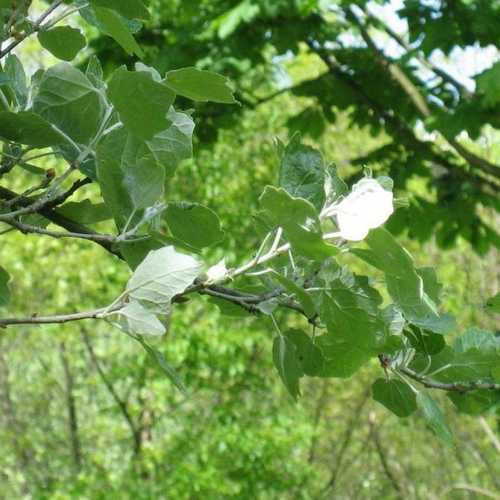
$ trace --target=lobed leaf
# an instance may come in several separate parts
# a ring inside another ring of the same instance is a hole
[[[216,213],[204,206],[196,203],[180,202],[175,203],[169,203],[164,217],[173,236],[193,247],[199,249],[209,246],[223,239],[225,233],[221,230],[220,221]]]
[[[53,66],[43,73],[38,83],[38,90],[33,103],[33,110],[73,139],[77,143],[86,144],[95,136],[103,119],[105,107],[105,103],[99,91],[83,73],[68,63],[64,62]]]
[[[285,149],[282,156],[279,175],[279,185],[294,197],[306,199],[319,211],[321,210],[325,201],[325,168],[324,161],[320,152],[313,148],[305,145],[301,143],[299,134],[295,134]]]
[[[228,79],[221,75],[213,72],[202,70],[192,67],[169,71],[166,75],[164,83],[177,94],[186,97],[195,101],[205,102],[210,101],[215,102],[232,104],[237,102],[235,99]]]
[[[70,61],[75,58],[79,51],[86,46],[86,39],[78,29],[67,26],[58,26],[47,30],[43,30],[38,33],[38,39],[41,45],[59,59]]]
[[[108,85],[108,95],[126,128],[134,135],[144,140],[152,139],[154,135],[168,128],[170,124],[167,114],[175,98],[175,93],[162,83],[155,81],[150,73],[146,71],[128,71],[123,65],[114,72]]]

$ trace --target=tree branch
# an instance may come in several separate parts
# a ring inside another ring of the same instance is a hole
[[[400,367],[396,369],[401,373],[429,388],[437,389],[447,391],[465,393],[470,391],[482,389],[485,390],[500,390],[500,383],[476,381],[445,383],[420,375],[408,367]]]
[[[94,233],[78,233],[70,231],[63,232],[61,231],[53,231],[40,227],[29,224],[23,223],[15,219],[5,222],[23,233],[30,233],[44,235],[56,238],[71,238],[82,239],[96,242],[97,243],[105,243],[112,244],[118,242],[118,236],[110,234]]]
[[[117,405],[125,420],[131,432],[134,443],[134,454],[139,455],[141,446],[140,432],[135,423],[128,409],[126,402],[118,394],[113,384],[104,371],[100,362],[93,348],[86,330],[82,330],[82,337],[91,361],[108,391]]]
[[[454,175],[461,175],[474,181],[476,185],[487,186],[492,189],[496,193],[499,188],[497,184],[482,176],[482,170],[468,171],[458,165],[453,163],[435,151],[430,144],[417,138],[412,128],[369,96],[358,82],[343,70],[338,64],[325,54],[323,50],[312,40],[307,40],[307,44],[311,50],[321,58],[328,68],[330,74],[346,84],[371,110],[393,130],[398,134],[401,141],[405,146],[414,151],[424,150],[429,160],[433,161]]]
[[[361,36],[369,48],[373,53],[380,66],[386,69],[413,103],[422,116],[426,118],[430,117],[431,113],[426,101],[418,89],[398,65],[390,61],[381,50],[379,50],[363,24],[353,12],[351,8],[347,8],[343,10],[348,18],[359,28]],[[497,179],[500,178],[500,166],[492,163],[487,160],[476,155],[463,146],[453,137],[449,137],[440,131],[441,136],[452,146],[459,155],[473,167],[481,169]]]
[[[63,4],[63,0],[56,0],[34,23],[30,31],[25,31],[16,38],[4,49],[0,51],[0,60],[9,53],[16,47],[32,34],[38,32],[42,24],[47,17],[61,5]]]
[[[60,214],[53,208],[47,208],[46,206],[36,211],[41,215],[55,224],[71,232],[86,234],[99,234],[90,230],[85,226],[74,221]],[[21,207],[30,205],[33,201],[28,198],[25,198],[10,190],[0,186],[0,199],[11,200],[18,197],[15,206],[21,206]],[[94,241],[110,253],[123,260],[123,257],[121,253],[115,246],[115,245],[107,241]],[[80,182],[80,188],[85,180],[85,179]],[[69,189],[73,189],[74,185]],[[61,197],[55,199],[61,199]]]
[[[425,67],[439,76],[442,80],[447,82],[454,86],[455,88],[467,98],[471,98],[474,94],[451,75],[434,64],[419,53],[415,54],[417,60]],[[409,52],[413,51],[413,48],[397,33],[383,21],[372,13],[364,9],[362,10],[370,23],[383,31],[399,44],[402,48]],[[363,7],[359,6],[357,7],[361,8]]]
[[[61,360],[65,376],[65,392],[67,411],[69,435],[70,435],[71,451],[74,466],[77,473],[80,469],[82,464],[82,459],[81,444],[79,434],[79,429],[76,403],[74,393],[74,379],[71,370],[68,357],[66,351],[66,347],[64,342],[60,342],[59,347]]]
[[[385,474],[393,487],[398,498],[404,499],[405,497],[404,491],[396,475],[393,471],[389,464],[383,444],[379,434],[376,422],[376,417],[374,412],[371,412],[368,419],[370,427],[370,434],[375,446],[376,451]]]
[[[90,311],[65,314],[58,315],[38,316],[36,314],[30,317],[20,318],[0,318],[0,328],[12,325],[19,325],[24,324],[28,325],[49,324],[59,324],[87,319],[104,319],[104,313],[119,309],[119,307],[113,309],[101,308]]]

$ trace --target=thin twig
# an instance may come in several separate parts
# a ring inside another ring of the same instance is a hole
[[[420,375],[408,367],[399,367],[397,370],[412,379],[419,382],[423,385],[428,388],[438,389],[446,391],[463,393],[479,389],[488,390],[500,390],[500,383],[479,381],[457,382],[445,383]]]
[[[21,222],[15,219],[5,222],[25,234],[29,233],[49,236],[55,238],[69,238],[82,239],[96,242],[97,243],[103,243],[103,242],[111,244],[118,241],[118,236],[110,234],[96,233],[80,233],[69,231],[56,231],[50,230],[37,226]]]
[[[87,319],[102,319],[105,317],[105,313],[110,313],[106,308],[100,308],[91,311],[79,312],[66,314],[43,316],[32,315],[31,317],[19,318],[0,318],[0,328],[12,325],[17,325],[24,324],[28,325],[49,324],[58,324]],[[117,307],[113,310],[117,310],[121,307]]]

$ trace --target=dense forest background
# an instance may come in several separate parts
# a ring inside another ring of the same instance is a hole
[[[315,380],[303,387],[303,397],[295,404],[279,382],[271,360],[272,328],[268,317],[246,317],[235,311],[221,311],[212,300],[184,302],[173,314],[171,331],[157,345],[181,375],[189,394],[182,395],[134,341],[103,322],[9,329],[0,334],[0,498],[166,498],[307,498],[497,498],[500,490],[500,416],[495,408],[485,417],[457,414],[445,394],[438,395],[457,440],[454,447],[444,447],[418,419],[398,419],[368,397],[370,384],[380,367],[375,360],[352,379]],[[482,307],[498,289],[498,176],[495,165],[500,163],[498,123],[499,86],[490,82],[452,83],[444,77],[435,81],[414,69],[415,59],[436,61],[461,73],[467,53],[455,49],[469,47],[477,61],[476,74],[489,69],[498,59],[498,1],[386,2],[385,11],[359,1],[359,17],[348,16],[341,1],[320,17],[317,0],[229,1],[216,0],[182,1],[151,0],[152,17],[136,35],[145,52],[144,61],[161,71],[192,65],[217,71],[232,79],[240,105],[196,104],[193,160],[183,162],[170,186],[169,200],[196,200],[218,212],[226,237],[220,245],[203,251],[208,260],[216,262],[224,255],[230,263],[239,262],[258,242],[252,218],[262,186],[277,181],[276,137],[286,141],[297,130],[335,164],[344,177],[360,178],[363,166],[394,177],[396,194],[410,201],[387,225],[414,254],[418,266],[435,266],[445,287],[443,302],[462,328],[472,325],[495,331],[497,318]],[[11,232],[2,236],[0,258],[15,280],[9,312],[34,312],[43,307],[59,312],[89,309],[118,295],[130,272],[124,262],[110,258],[102,248],[84,241],[58,240]],[[82,65],[96,52],[108,74],[120,64],[134,64],[112,40],[86,28],[93,41],[79,56]],[[35,68],[55,62],[34,37],[17,52]],[[386,74],[393,60],[411,76],[410,94]],[[398,31],[406,48],[397,52],[390,32],[397,9],[410,35]],[[20,192],[27,183],[28,174],[16,176],[6,187]],[[74,200],[98,198],[98,188],[90,184]],[[368,23],[367,12],[377,12],[387,29]],[[419,108],[411,94],[416,88],[429,104]],[[327,53],[316,41],[332,40]],[[36,165],[50,166],[52,159],[38,159]],[[369,43],[388,50],[387,58]],[[439,49],[440,59],[427,58]]]

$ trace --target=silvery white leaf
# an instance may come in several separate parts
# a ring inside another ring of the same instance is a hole
[[[215,282],[225,277],[228,271],[225,264],[225,257],[222,260],[213,266],[208,269],[206,274],[209,282]]]
[[[375,179],[364,178],[353,186],[351,193],[346,196],[335,208],[334,212],[336,216],[341,235],[344,239],[354,241],[359,241],[365,238],[370,230],[380,226],[385,222],[394,211],[393,204],[393,192],[385,190]]]
[[[200,262],[191,256],[178,252],[171,245],[150,252],[136,269],[129,281],[126,290],[132,299],[150,302],[157,304],[169,304],[174,296],[182,292],[191,284],[198,275],[202,267]]]
[[[164,326],[153,312],[149,310],[136,301],[132,301],[124,307],[112,315],[118,315],[117,321],[112,321],[124,331],[128,333],[132,333],[142,335],[163,335],[166,331]]]

